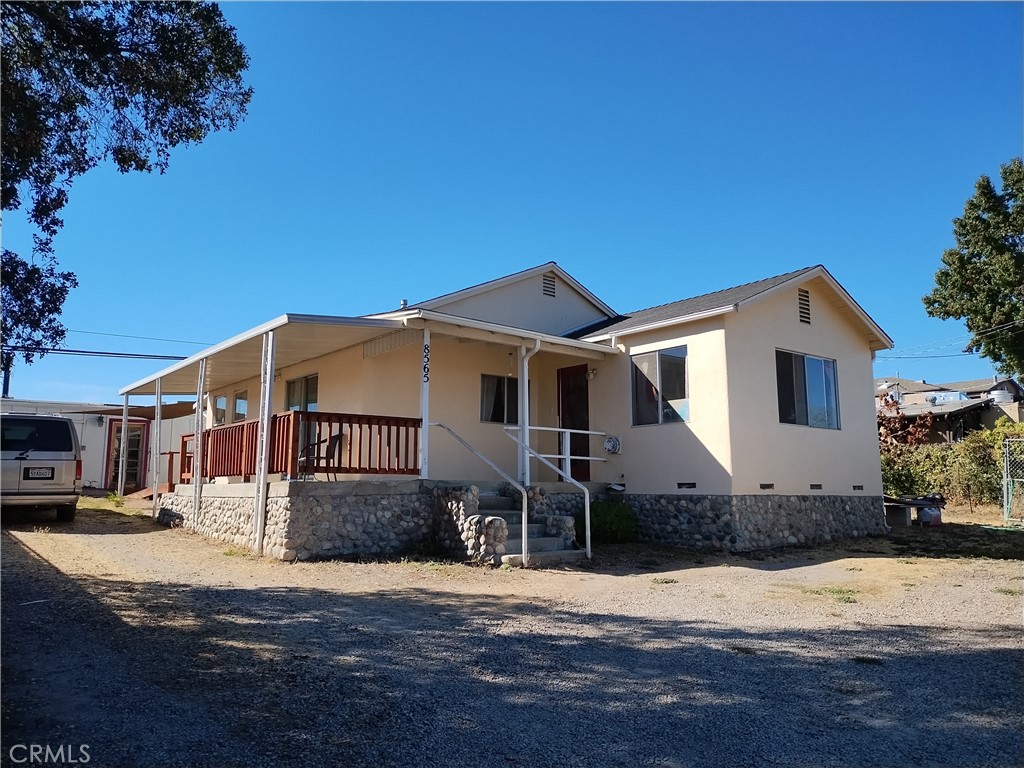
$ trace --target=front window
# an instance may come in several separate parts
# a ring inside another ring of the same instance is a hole
[[[312,375],[303,378],[292,380],[286,382],[286,406],[288,410],[317,411],[318,391],[318,375]]]
[[[227,404],[227,395],[219,395],[215,397],[214,404],[214,425],[222,425],[226,422]]]
[[[518,402],[518,378],[484,374],[481,377],[481,421],[486,422],[513,425],[519,423]]]
[[[689,406],[687,386],[686,345],[632,356],[632,405],[634,426],[665,423],[681,422],[689,419]]]
[[[779,418],[781,423],[804,425],[819,428],[840,429],[836,361],[790,352],[776,350],[776,359]]]
[[[233,422],[244,421],[247,416],[247,390],[242,390],[234,392],[234,403],[232,419]]]

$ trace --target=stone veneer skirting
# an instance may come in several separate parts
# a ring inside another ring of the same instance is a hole
[[[403,482],[378,482],[360,481],[335,483],[281,482],[270,483],[262,552],[269,557],[290,561],[346,555],[395,553],[414,548],[427,540],[433,527],[434,490],[415,480]],[[193,513],[192,486],[181,486],[173,493],[163,494],[160,499],[159,522],[170,525],[179,525],[213,539],[248,548],[254,545],[255,483],[204,485],[199,515]]]
[[[795,545],[815,545],[845,538],[888,534],[882,496],[794,495],[753,495],[719,496],[629,494],[623,497],[638,517],[641,539],[689,549],[713,549],[739,552]]]
[[[430,545],[471,560],[497,562],[505,551],[509,525],[503,517],[479,513],[479,490],[474,486],[453,487],[426,481],[357,481],[330,483],[282,482],[270,483],[263,549],[266,556],[288,561],[340,556],[396,553]],[[626,494],[611,499],[625,501],[637,516],[642,540],[689,549],[743,552],[792,545],[814,545],[844,538],[887,534],[881,496],[775,495],[710,496]],[[213,539],[250,549],[254,545],[254,484],[204,485],[200,514],[193,514],[191,486],[183,486],[160,497],[159,521],[169,525],[180,525]],[[545,536],[562,536],[569,548],[577,542],[573,516],[582,506],[582,493],[546,493],[543,487],[528,488],[529,522],[546,524]]]

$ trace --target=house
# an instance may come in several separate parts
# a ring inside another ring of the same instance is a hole
[[[571,514],[587,507],[591,495],[611,494],[634,508],[646,539],[687,547],[738,551],[885,532],[881,478],[872,393],[872,357],[893,342],[821,265],[629,314],[617,313],[553,261],[505,277],[387,312],[360,317],[285,314],[121,389],[123,397],[192,393],[206,406],[197,413],[197,434],[182,440],[182,485],[161,496],[155,512],[203,533],[284,559],[395,550],[429,535],[480,558],[520,557],[532,547],[531,536],[564,544],[589,543],[589,530],[575,530]]]
[[[59,414],[68,417],[75,425],[82,451],[82,484],[85,489],[131,492],[146,488],[155,449],[159,484],[164,486],[175,481],[176,471],[167,464],[174,461],[180,435],[194,430],[194,403],[163,404],[163,445],[158,448],[150,443],[153,430],[154,407],[134,406],[128,412],[127,429],[123,430],[124,419],[123,406],[105,404],[11,398],[2,398],[0,402],[0,414]],[[123,434],[127,434],[123,484],[120,477],[121,467],[120,447]]]
[[[958,441],[972,431],[992,429],[999,418],[1006,417],[1017,424],[1024,420],[1024,389],[1013,379],[994,376],[990,378],[937,384],[894,377],[875,379],[876,409],[881,413],[891,414],[895,403],[900,414],[910,419],[917,419],[925,414],[931,414],[932,422],[928,441],[936,443],[950,443]]]

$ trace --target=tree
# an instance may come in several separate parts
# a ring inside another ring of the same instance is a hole
[[[935,288],[923,298],[928,315],[944,319],[964,319],[972,337],[964,352],[977,352],[993,361],[1001,373],[1008,376],[1024,374],[1024,160],[1015,158],[1001,168],[1002,193],[997,192],[989,178],[983,175],[976,184],[974,196],[966,202],[963,215],[953,221],[956,247],[946,250],[942,257],[943,267],[935,274]]]
[[[2,46],[0,195],[4,212],[24,208],[35,230],[31,262],[5,248],[2,261],[2,339],[5,380],[17,348],[27,364],[62,342],[67,331],[58,319],[66,296],[78,283],[73,273],[60,270],[53,251],[53,239],[63,225],[60,215],[74,179],[108,159],[121,171],[166,171],[172,147],[201,142],[209,133],[224,128],[232,131],[244,116],[253,91],[241,80],[249,59],[217,5],[211,2],[4,2],[1,6]]]

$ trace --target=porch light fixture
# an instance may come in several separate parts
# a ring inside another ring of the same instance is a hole
[[[598,372],[597,368],[590,368],[587,372],[586,376],[589,381],[595,378]]]
[[[512,378],[513,374],[513,356],[514,354],[511,350],[508,354],[508,369],[507,376]]]

